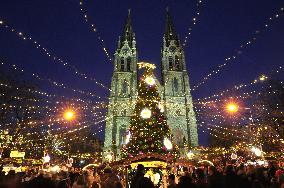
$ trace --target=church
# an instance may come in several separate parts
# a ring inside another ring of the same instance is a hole
[[[165,115],[175,143],[180,147],[186,146],[198,146],[198,137],[196,119],[195,113],[193,107],[192,97],[190,91],[189,79],[186,67],[184,52],[178,36],[175,32],[172,20],[167,10],[166,19],[166,29],[162,39],[161,56],[161,62],[162,78],[161,83],[158,83],[158,88],[160,95],[165,107]],[[125,139],[133,112],[137,95],[138,85],[138,70],[137,66],[138,60],[138,50],[136,47],[136,38],[131,23],[131,15],[129,10],[123,32],[118,41],[117,48],[114,55],[114,69],[111,84],[111,90],[109,98],[109,104],[106,119],[104,150],[106,152],[112,152],[117,156],[121,147],[125,143]]]

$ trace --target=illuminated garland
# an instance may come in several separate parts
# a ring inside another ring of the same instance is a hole
[[[30,36],[28,36],[28,35],[18,31],[14,28],[8,25],[6,21],[0,20],[0,27],[4,27],[6,30],[15,34],[21,39],[25,41],[28,41],[32,43],[34,47],[35,47],[40,50],[43,54],[52,59],[53,61],[58,63],[62,65],[67,68],[75,74],[79,76],[84,79],[87,79],[92,81],[103,88],[108,89],[110,92],[110,89],[103,84],[99,82],[94,78],[89,76],[86,74],[79,71],[75,66],[70,64],[66,61],[61,58],[60,58],[51,52],[46,48],[42,46],[39,42],[35,40]]]
[[[94,123],[93,119],[92,121],[87,121],[81,122],[76,125],[77,127],[82,126],[79,128],[75,128],[71,130],[69,130],[65,132],[57,133],[58,134],[54,133],[49,133],[54,137],[59,136],[63,136],[69,134],[75,133],[76,132],[87,128],[93,125],[96,125],[105,121],[105,119],[104,119],[97,121],[96,119]],[[33,141],[42,141],[46,139],[47,138],[40,138],[36,139],[33,139],[25,140],[30,142]],[[33,133],[30,133],[26,135],[28,136],[41,133],[42,134],[47,133],[45,132],[37,132]],[[48,131],[54,131],[57,129],[51,129]],[[103,127],[101,126],[97,127],[100,129]],[[64,140],[68,138],[66,138],[66,137],[62,139]],[[61,130],[63,128],[57,128]],[[100,132],[101,132],[101,130],[97,131]],[[95,135],[98,133],[94,133]],[[80,136],[79,134],[78,136]],[[82,139],[84,139],[83,137]],[[87,124],[89,125],[86,125]]]
[[[79,1],[80,9],[81,11],[85,21],[88,25],[90,27],[91,31],[97,34],[97,39],[101,44],[103,50],[109,61],[112,63],[112,59],[111,56],[110,56],[103,39],[102,38],[98,32],[98,31],[94,24],[92,22],[91,24],[88,18],[87,11],[86,9],[85,9],[83,0],[79,0],[80,2]]]
[[[137,101],[135,105],[135,109],[130,121],[129,132],[129,141],[122,146],[121,153],[123,159],[136,157],[137,156],[155,154],[168,156],[168,157],[172,156],[173,146],[172,141],[172,137],[163,112],[159,106],[160,98],[157,88],[157,86],[153,78],[153,70],[155,67],[148,63],[141,63],[137,65],[141,68],[145,68],[146,70],[140,80],[139,84]]]
[[[203,126],[207,129],[211,131],[214,131],[222,135],[228,134],[237,138],[242,139],[247,138],[245,137],[250,137],[249,134],[251,133],[249,133],[244,130],[237,130],[240,129],[242,125],[243,128],[243,124],[239,124],[239,122],[237,125],[231,124],[230,129],[226,127],[224,127],[220,126],[226,122],[219,121],[218,124],[216,124],[212,125],[213,120],[219,120],[216,118],[225,118],[221,115],[212,115],[213,118],[209,117],[211,123],[206,123],[203,121],[198,123],[201,127]],[[253,127],[257,127],[257,134],[260,132],[268,130],[268,127],[266,126],[263,127],[261,124],[258,125],[254,123]],[[278,142],[282,141],[281,140],[278,133],[274,132],[274,133],[272,136],[270,133],[270,137],[273,138],[274,141]],[[209,114],[207,109],[205,113],[203,114],[207,116],[208,119],[208,116],[210,113]],[[196,114],[199,116],[201,116],[199,109],[198,111],[197,109]],[[232,131],[232,133],[228,132],[224,132],[223,130],[230,131]],[[220,110],[216,109],[218,114],[220,114]],[[233,127],[237,127],[239,129],[233,129]],[[219,131],[216,129],[224,129],[220,131]],[[264,106],[260,108],[263,108],[265,111]],[[216,108],[216,106],[213,106],[213,108]],[[244,118],[243,120],[247,119],[248,118]],[[213,127],[208,127],[210,125]],[[274,128],[271,129],[274,130]]]
[[[239,90],[247,87],[252,86],[256,84],[263,83],[269,79],[269,75],[272,75],[274,73],[278,74],[279,73],[282,71],[283,71],[283,66],[280,66],[275,69],[271,71],[271,73],[266,76],[266,74],[262,74],[256,79],[255,79],[249,83],[247,84],[242,84],[236,85],[233,87],[229,89],[224,90],[220,92],[217,94],[211,95],[211,96],[200,99],[195,99],[199,101],[201,100],[205,100],[217,97],[223,96],[225,93],[230,92],[234,90]]]
[[[192,33],[193,28],[199,20],[199,19],[201,12],[202,4],[202,0],[197,0],[196,5],[196,12],[195,16],[192,19],[192,25],[190,26],[189,27],[187,30],[188,31],[185,36],[185,38],[183,44],[184,48],[186,46],[190,36]]]
[[[88,102],[85,98],[84,100],[80,98],[71,98],[71,99],[64,96],[58,96],[54,94],[49,94],[45,92],[37,90],[33,90],[29,89],[25,90],[21,89],[21,92],[26,92],[28,93],[41,95],[45,97],[51,98],[61,98],[69,101],[71,100],[73,101],[86,103],[91,105],[95,104],[99,106],[94,106],[94,108],[101,107],[107,108],[105,106],[106,102],[104,101],[98,101],[88,100]],[[1,83],[0,81],[0,87],[3,86],[3,87],[14,88],[17,90],[19,90],[19,88],[18,87],[9,85],[5,83]],[[44,101],[47,103],[51,103],[51,101],[49,100]],[[61,101],[55,101],[56,104],[61,103]],[[35,99],[34,101],[36,101]],[[41,99],[40,101],[42,101]]]
[[[82,90],[74,89],[71,88],[63,84],[52,80],[48,78],[43,78],[38,75],[39,74],[33,73],[32,72],[31,76],[41,81],[45,81],[49,83],[54,86],[61,88],[70,90],[70,91],[85,95],[93,97],[97,97],[97,98],[101,99],[101,97],[96,95],[91,92],[87,92]],[[25,69],[17,67],[14,63],[13,65],[3,61],[2,60],[1,65],[9,65],[12,69],[16,70],[20,70],[21,73],[25,72],[24,71],[24,70]]]
[[[202,79],[202,81],[193,86],[193,88],[192,90],[194,91],[209,80],[212,76],[218,74],[225,66],[230,64],[234,62],[234,60],[242,54],[242,50],[243,50],[255,43],[258,35],[261,33],[262,33],[267,30],[268,30],[268,27],[271,26],[272,22],[277,19],[281,17],[279,16],[283,16],[284,8],[280,8],[273,16],[268,19],[261,29],[255,31],[254,33],[248,41],[240,45],[238,49],[236,49],[234,54],[226,58],[225,59],[225,63],[218,65],[217,68],[215,68],[207,75]]]

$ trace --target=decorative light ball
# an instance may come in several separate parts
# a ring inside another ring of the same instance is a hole
[[[231,155],[231,159],[235,160],[236,158],[237,160],[237,154],[233,153]]]
[[[147,108],[146,108],[142,110],[140,115],[143,119],[147,119],[151,117],[151,110]]]
[[[130,130],[126,136],[125,143],[126,144],[128,144],[130,140],[131,136]]]
[[[173,147],[172,143],[167,137],[163,139],[165,140],[163,141],[164,145],[165,146],[167,150],[171,150]]]
[[[158,107],[162,113],[163,111],[164,113],[164,105],[160,102],[159,102]]]
[[[146,83],[151,86],[154,85],[155,85],[155,79],[151,76],[147,77],[146,76],[145,81]]]

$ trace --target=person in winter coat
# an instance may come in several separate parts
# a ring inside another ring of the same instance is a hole
[[[100,177],[100,182],[101,188],[115,188],[119,185],[117,184],[121,184],[119,178],[114,174],[109,166],[107,166],[104,170],[104,175],[103,173]]]
[[[131,183],[130,188],[152,188],[152,187],[154,188],[154,185],[150,179],[146,177],[144,177],[145,173],[144,175],[144,166],[142,164],[138,164],[137,167],[137,169],[136,173],[133,178]]]

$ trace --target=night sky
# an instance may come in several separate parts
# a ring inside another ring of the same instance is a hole
[[[80,69],[80,71],[91,75],[110,88],[113,64],[108,61],[97,38],[99,34],[112,56],[116,48],[119,35],[121,35],[127,14],[127,10],[131,8],[133,29],[136,35],[139,60],[149,61],[159,66],[161,58],[160,53],[162,41],[162,36],[165,30],[165,8],[169,7],[175,28],[182,42],[183,41],[188,28],[192,26],[192,19],[196,13],[196,0],[186,0],[120,1],[116,0],[94,1],[88,0],[84,1],[90,22],[95,24],[97,32],[93,33],[84,19],[79,4],[79,0],[0,0],[0,20],[38,41],[53,53]],[[284,0],[229,0],[210,1],[204,0],[201,5],[201,9],[197,24],[193,28],[188,44],[185,49],[186,60],[191,86],[196,84],[217,65],[224,63],[225,58],[233,54],[240,45],[248,40],[258,29],[263,27],[269,18],[284,6]],[[235,61],[226,67],[209,81],[193,93],[193,99],[207,96],[241,83],[248,83],[260,75],[284,64],[284,19],[282,14],[279,18],[273,21],[265,31],[258,35],[255,43],[244,49]],[[37,73],[43,77],[62,82],[70,87],[94,92],[101,96],[108,96],[108,91],[98,86],[93,82],[82,79],[63,66],[53,61],[36,48],[29,41],[21,39],[16,35],[0,26],[0,57],[9,63],[18,65],[26,70],[23,79],[34,80],[29,74]],[[70,97],[77,95],[65,90],[56,88],[45,82],[40,82],[41,90]],[[160,75],[159,67],[155,72],[159,79]],[[201,138],[201,144],[206,144],[205,140]]]

